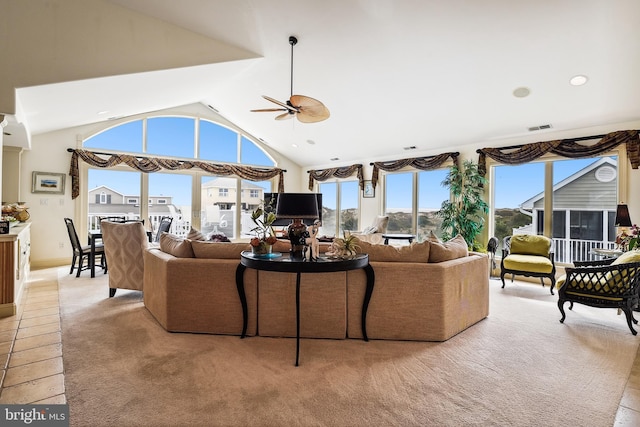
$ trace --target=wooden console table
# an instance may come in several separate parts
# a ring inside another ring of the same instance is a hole
[[[345,271],[359,269],[364,269],[367,277],[367,282],[362,311],[362,331],[364,340],[368,341],[366,330],[366,316],[375,281],[375,274],[369,263],[368,255],[361,254],[349,259],[334,259],[321,256],[315,261],[308,261],[291,258],[288,253],[284,254],[275,253],[267,256],[254,255],[249,251],[241,252],[241,259],[236,271],[236,282],[243,312],[243,326],[241,338],[245,338],[248,321],[248,313],[246,297],[244,287],[244,272],[246,268],[252,268],[258,270],[291,273],[296,273],[296,357],[295,366],[299,366],[300,317],[300,283],[301,273],[317,273]]]
[[[11,228],[9,234],[0,234],[0,317],[8,317],[16,314],[16,305],[19,299],[30,270],[30,223],[21,223]]]

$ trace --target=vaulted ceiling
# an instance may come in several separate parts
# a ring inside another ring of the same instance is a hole
[[[365,159],[388,160],[439,153],[482,142],[493,145],[520,137],[534,141],[550,139],[550,133],[584,128],[640,120],[640,25],[640,3],[636,0],[325,0],[321,1],[197,0],[95,0],[124,19],[150,18],[145,24],[160,29],[155,37],[163,51],[149,53],[149,69],[125,72],[115,69],[79,78],[18,87],[16,96],[28,128],[33,134],[198,102],[212,107],[224,117],[302,166],[351,164]],[[290,94],[290,34],[299,38],[294,50],[294,92],[321,100],[332,112],[329,120],[305,125],[295,120],[274,121],[276,113],[253,113],[251,109],[273,107],[262,95],[286,101]],[[98,19],[89,16],[88,38],[100,38],[104,32]],[[236,50],[227,57],[210,58],[205,53],[219,44]],[[118,42],[105,47],[105,70],[118,58]],[[569,80],[576,75],[587,75],[586,85],[572,86]],[[83,1],[64,0],[80,7]],[[143,61],[147,50],[142,50],[138,59]],[[176,36],[181,30],[192,37]],[[528,130],[543,125],[543,130]]]

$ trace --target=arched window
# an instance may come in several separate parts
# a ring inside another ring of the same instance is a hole
[[[212,192],[210,187],[201,184],[216,179],[200,170],[192,170],[176,172],[151,173],[147,179],[125,166],[119,166],[112,169],[89,169],[88,177],[89,225],[93,224],[96,218],[105,214],[123,216],[133,219],[148,219],[150,229],[155,230],[162,216],[174,217],[172,231],[179,235],[186,235],[192,226],[199,228],[206,225],[200,222],[202,216],[193,213],[213,212],[224,219],[212,231],[222,232],[229,237],[240,237],[242,217],[250,215],[249,206],[255,206],[255,192],[241,191],[247,184],[237,177],[224,177],[224,190]],[[273,167],[276,163],[263,149],[247,135],[229,127],[201,118],[169,116],[154,116],[122,124],[105,130],[86,139],[82,147],[98,151],[133,154],[143,156],[183,159],[197,159],[214,162]],[[148,206],[132,205],[131,200],[142,200],[145,195],[149,202]],[[200,182],[199,194],[195,194],[193,182]],[[270,182],[259,184],[268,186],[265,191],[271,191]],[[236,213],[236,207],[239,203],[241,211]],[[105,192],[105,187],[112,191]]]

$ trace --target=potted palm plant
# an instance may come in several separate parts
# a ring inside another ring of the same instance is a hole
[[[451,198],[443,202],[441,208],[436,214],[442,219],[443,238],[447,240],[459,234],[463,236],[471,250],[477,247],[475,240],[482,230],[489,207],[482,197],[483,193],[483,188],[487,181],[478,171],[478,165],[470,160],[464,160],[462,169],[456,165],[451,166],[447,175],[441,184],[450,190]]]

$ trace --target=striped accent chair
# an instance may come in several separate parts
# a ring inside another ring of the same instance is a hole
[[[144,270],[143,254],[149,244],[146,232],[141,222],[135,222],[119,223],[102,220],[101,225],[105,255],[109,266],[109,297],[113,297],[117,289],[143,290]]]

